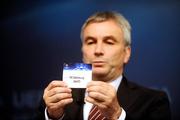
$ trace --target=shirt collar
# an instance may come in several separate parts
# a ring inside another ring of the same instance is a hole
[[[116,92],[122,80],[122,75],[119,76],[119,77],[114,80],[110,82],[109,82],[116,90]]]

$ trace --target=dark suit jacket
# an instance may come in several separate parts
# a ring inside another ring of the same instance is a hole
[[[124,77],[123,77],[122,81],[118,89],[117,94],[119,102],[119,103],[125,111],[126,113],[126,120],[169,120],[171,119],[171,115],[168,97],[165,93],[165,92],[149,89],[138,85],[134,83],[129,81]],[[85,89],[73,89],[73,99],[74,99],[73,103],[68,105],[65,110],[65,115],[63,120],[83,120],[83,113],[84,95]],[[38,116],[39,119],[44,119],[44,111],[45,107],[41,107],[41,109]]]

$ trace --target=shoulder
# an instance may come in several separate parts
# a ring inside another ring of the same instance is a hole
[[[138,103],[139,101],[139,103],[155,105],[160,104],[169,104],[169,99],[165,91],[159,89],[155,89],[143,86],[134,82],[130,81],[125,78],[123,78],[122,82],[122,86],[120,86],[125,88],[123,88],[125,93],[129,95],[126,95],[126,100],[130,98],[133,99],[129,101],[134,102],[136,101]]]
[[[120,95],[125,95],[127,99],[130,98],[135,98],[141,101],[146,101],[147,99],[147,101],[164,99],[168,99],[167,94],[163,91],[158,89],[154,89],[140,85],[134,82],[127,80],[124,76],[123,78],[120,85],[119,90],[118,90]]]
[[[166,94],[163,90],[157,89],[152,88],[141,85],[134,82],[130,81],[127,80],[127,85],[132,91],[133,89],[133,91],[148,97],[149,95],[149,97],[156,96],[166,96]]]
[[[159,119],[164,118],[162,119],[170,118],[170,109],[168,97],[164,91],[150,88],[140,85],[131,81],[129,81],[125,78],[123,78],[119,88],[119,96],[122,106],[128,115],[128,117],[133,118],[143,119],[147,118],[152,119],[154,118]]]

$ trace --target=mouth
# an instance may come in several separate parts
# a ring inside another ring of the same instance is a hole
[[[105,61],[93,61],[92,63],[94,67],[102,67],[105,63]]]

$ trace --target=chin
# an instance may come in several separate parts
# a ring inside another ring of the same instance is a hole
[[[103,76],[108,74],[108,72],[100,70],[93,70],[93,75],[98,76]]]

